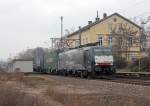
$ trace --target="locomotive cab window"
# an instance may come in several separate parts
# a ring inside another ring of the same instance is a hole
[[[98,56],[103,55],[112,55],[112,51],[109,49],[94,49],[95,56],[96,54]]]

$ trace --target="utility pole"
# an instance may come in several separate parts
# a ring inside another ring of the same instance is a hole
[[[61,16],[61,39],[62,41],[63,31],[63,16]]]
[[[63,43],[62,39],[63,35],[63,16],[61,16],[60,20],[61,18],[61,31],[60,44],[61,49],[63,45],[62,43]]]
[[[81,26],[79,26],[79,39],[78,37],[79,41],[79,48],[81,45]]]
[[[54,48],[54,46],[56,50],[56,48],[59,49],[63,49],[63,51],[66,47],[70,47],[70,45],[74,42],[75,42],[79,41],[79,45],[81,45],[81,27],[79,27],[79,39],[67,39],[67,37],[65,38],[63,38],[63,16],[60,17],[61,21],[61,29],[60,38],[51,38],[52,45],[51,43],[52,48]],[[55,47],[55,46],[56,46],[57,47]]]

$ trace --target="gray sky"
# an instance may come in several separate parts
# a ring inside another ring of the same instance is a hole
[[[64,17],[64,29],[74,29],[78,28],[79,25],[83,26],[86,25],[88,20],[94,20],[96,16],[96,12],[98,9],[100,17],[101,17],[104,12],[108,14],[109,15],[115,12],[117,12],[128,18],[133,18],[134,16],[138,16],[138,21],[141,17],[145,17],[150,15],[150,10],[149,3],[150,5],[150,0],[0,0],[0,59],[4,59],[8,58],[10,53],[13,56],[17,54],[19,52],[24,50],[28,48],[33,48],[38,46],[47,47],[44,43],[45,41],[49,41],[49,38],[52,37],[59,36],[60,34],[60,16],[63,15]]]

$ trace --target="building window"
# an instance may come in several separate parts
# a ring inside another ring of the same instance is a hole
[[[136,62],[137,55],[134,53],[130,53],[128,59],[129,60],[134,62],[135,60]]]
[[[84,38],[83,40],[83,45],[84,43]]]
[[[108,27],[109,33],[113,33],[112,32],[113,23],[108,23]]]
[[[75,41],[75,47],[79,46],[79,41]]]
[[[129,46],[132,46],[133,44],[133,38],[131,37],[129,37],[129,41],[128,42]]]
[[[103,46],[103,37],[99,36],[101,37],[98,37],[98,41],[100,46]]]
[[[108,41],[108,45],[111,46],[112,46],[112,36],[109,36]]]
[[[86,43],[88,43],[88,38],[86,38]]]
[[[122,46],[123,45],[123,41],[122,37],[119,37],[119,45]]]

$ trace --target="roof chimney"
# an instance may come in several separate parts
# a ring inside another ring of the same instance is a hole
[[[103,13],[103,17],[104,19],[108,16],[107,15],[106,13]]]
[[[88,24],[92,24],[92,21],[88,21]]]
[[[101,20],[100,19],[98,14],[98,10],[97,12],[97,17],[94,19],[97,21]]]

